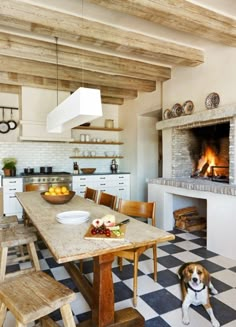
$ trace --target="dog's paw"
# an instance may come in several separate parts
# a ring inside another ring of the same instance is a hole
[[[183,317],[182,321],[184,325],[186,325],[190,324],[190,321],[188,317]]]
[[[217,319],[213,319],[215,320],[212,320],[212,326],[215,327],[220,327],[220,324],[218,320]]]
[[[211,294],[216,295],[218,294],[218,291],[214,288],[211,289]]]

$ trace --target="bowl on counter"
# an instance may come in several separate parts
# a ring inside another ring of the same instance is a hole
[[[72,191],[69,191],[69,194],[55,195],[46,195],[45,192],[42,192],[41,195],[43,199],[49,203],[54,204],[64,204],[70,201],[74,196],[76,192]]]
[[[83,168],[79,169],[81,170],[83,174],[93,174],[96,170],[96,168]]]

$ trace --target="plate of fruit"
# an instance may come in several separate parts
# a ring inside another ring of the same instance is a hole
[[[70,191],[66,186],[58,186],[54,187],[50,187],[47,192],[42,192],[41,195],[44,200],[52,204],[64,204],[68,202],[74,197],[75,193],[74,191]]]
[[[125,236],[126,225],[129,221],[129,219],[126,220],[119,223],[115,223],[115,217],[116,216],[108,214],[110,215],[106,215],[102,218],[94,219],[92,223],[84,237],[86,239],[97,239],[124,240]]]

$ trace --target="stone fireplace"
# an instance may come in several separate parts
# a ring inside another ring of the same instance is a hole
[[[174,228],[174,223],[173,211],[188,206],[196,206],[207,218],[207,248],[212,251],[230,258],[236,259],[236,240],[235,236],[236,226],[235,214],[236,208],[236,170],[235,172],[236,153],[235,149],[236,143],[236,105],[228,105],[228,106],[210,110],[206,110],[189,115],[160,121],[156,125],[157,130],[162,130],[163,144],[163,177],[149,180],[148,185],[148,201],[156,201],[157,205],[156,218],[157,216],[157,226],[166,230],[170,230]],[[209,145],[215,157],[213,162],[209,158],[206,150]],[[211,177],[212,167],[216,166],[219,168],[213,168],[214,178]],[[225,167],[220,172],[219,167]],[[220,180],[216,179],[220,176]]]

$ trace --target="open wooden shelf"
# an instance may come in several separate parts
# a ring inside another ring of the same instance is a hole
[[[75,141],[71,141],[70,143],[75,144],[90,144],[99,145],[97,144],[104,145],[121,145],[125,143],[121,142],[95,142],[91,141],[87,142],[78,141],[74,140]]]
[[[104,131],[111,131],[116,132],[116,131],[118,132],[124,130],[121,128],[108,128],[96,126],[77,126],[71,129],[89,130],[93,130]]]
[[[73,159],[120,159],[125,157],[122,156],[71,156],[68,158]]]

